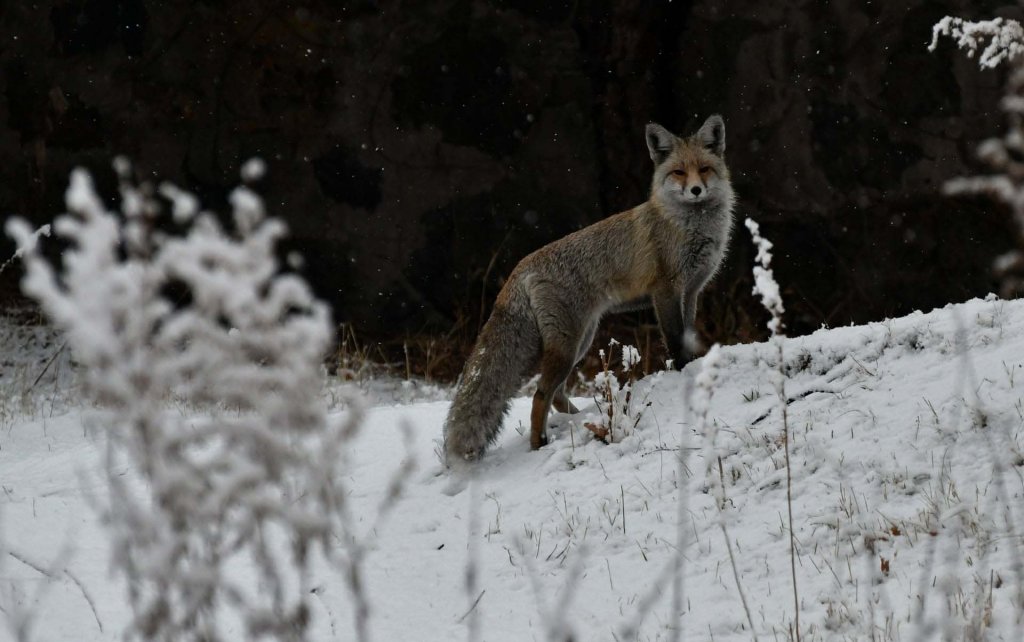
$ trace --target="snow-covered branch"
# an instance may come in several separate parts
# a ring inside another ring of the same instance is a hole
[[[1018,59],[1024,51],[1024,29],[1018,21],[1000,18],[982,21],[969,21],[958,17],[946,16],[933,26],[933,37],[929,47],[929,51],[934,51],[941,36],[949,36],[955,40],[958,47],[967,51],[967,55],[972,58],[980,51],[978,58],[979,64],[982,68],[994,68],[1003,62]]]
[[[934,50],[940,37],[944,35],[953,38],[970,58],[980,51],[979,63],[982,68],[993,68],[1005,62],[1013,66],[1007,78],[1006,91],[999,105],[1007,116],[1008,128],[1000,138],[991,138],[979,143],[978,158],[988,165],[994,173],[987,175],[955,178],[946,182],[942,190],[947,195],[982,194],[1007,205],[1011,209],[1018,232],[1018,245],[1024,245],[1024,131],[1024,57],[1024,27],[1017,21],[999,18],[983,21],[969,21],[954,17],[947,16],[933,26],[933,38],[928,50]],[[1002,281],[1000,295],[1010,298],[1024,291],[1024,253],[1018,248],[996,257],[993,264],[995,274]]]

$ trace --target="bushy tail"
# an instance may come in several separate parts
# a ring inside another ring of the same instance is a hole
[[[449,464],[459,460],[478,458],[497,437],[511,398],[520,387],[522,378],[535,366],[540,354],[540,336],[534,316],[524,293],[512,293],[506,304],[497,306],[483,328],[464,369],[444,427],[445,457]]]

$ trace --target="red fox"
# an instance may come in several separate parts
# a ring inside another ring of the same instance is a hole
[[[559,412],[577,412],[564,393],[565,381],[574,366],[588,350],[603,314],[653,306],[674,367],[681,368],[692,356],[684,333],[692,331],[698,294],[718,269],[728,246],[735,198],[724,159],[725,129],[721,116],[712,114],[694,135],[680,139],[658,124],[647,124],[646,139],[654,169],[649,200],[637,207],[609,217],[541,248],[521,260],[508,278],[464,368],[443,430],[446,461],[478,458],[498,434],[510,400],[524,378],[541,368],[531,414],[531,449],[538,449],[547,443],[546,423],[552,404]]]

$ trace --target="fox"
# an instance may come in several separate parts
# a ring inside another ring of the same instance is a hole
[[[692,135],[682,139],[654,122],[645,127],[645,139],[654,168],[648,200],[632,209],[608,217],[542,247],[522,259],[507,278],[464,366],[443,430],[443,453],[446,463],[479,459],[498,436],[510,402],[524,378],[540,371],[530,415],[530,448],[535,451],[548,443],[547,418],[553,406],[559,412],[578,413],[566,395],[565,384],[570,372],[588,351],[601,320],[606,314],[653,307],[673,367],[680,369],[694,357],[687,334],[693,331],[698,294],[716,273],[726,253],[732,229],[735,198],[725,157],[725,126],[721,115],[714,114]]]

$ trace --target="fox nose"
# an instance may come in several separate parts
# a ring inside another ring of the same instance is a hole
[[[694,196],[698,196],[700,195],[702,190],[700,186],[693,186],[690,191]]]

